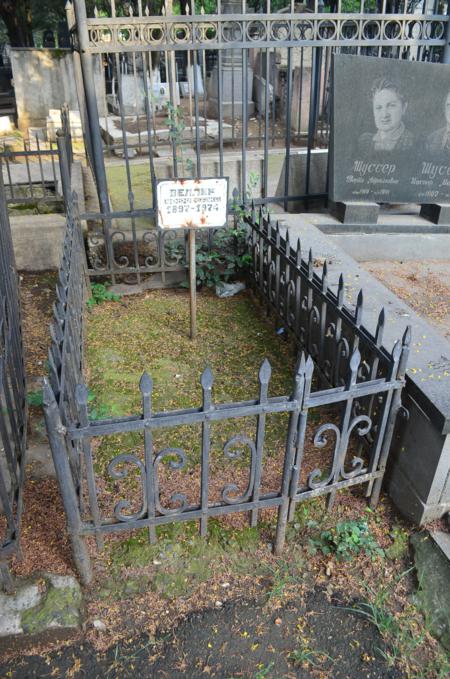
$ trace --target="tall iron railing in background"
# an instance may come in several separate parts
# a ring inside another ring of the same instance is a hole
[[[356,3],[341,0],[326,7],[314,0],[301,13],[293,0],[282,13],[273,11],[269,0],[262,7],[264,13],[255,13],[244,0],[218,0],[214,15],[190,15],[188,6],[184,16],[150,16],[150,7],[144,0],[133,4],[112,0],[108,17],[94,9],[88,17],[85,0],[76,0],[66,6],[75,52],[78,92],[88,137],[89,154],[98,189],[101,213],[109,212],[110,167],[105,173],[104,148],[123,154],[123,161],[115,159],[115,174],[122,167],[121,181],[127,188],[121,210],[128,211],[132,219],[137,209],[151,217],[155,211],[154,181],[167,173],[177,176],[230,176],[230,185],[237,188],[244,202],[252,197],[257,204],[279,203],[286,209],[294,202],[327,197],[326,167],[317,167],[325,159],[314,151],[327,148],[329,136],[331,55],[335,51],[389,58],[441,62],[447,44],[448,16],[443,16],[440,2],[413,3],[366,0]]]
[[[36,136],[34,139],[24,139],[20,151],[17,147],[18,141],[14,141],[14,148],[11,148],[8,142],[4,142],[0,148],[0,158],[2,165],[4,188],[4,199],[9,207],[20,206],[29,207],[33,206],[44,207],[44,212],[52,211],[59,203],[62,209],[63,196],[58,163],[58,148],[55,142],[47,142]]]
[[[207,368],[201,377],[202,403],[197,407],[159,412],[152,411],[152,379],[144,373],[139,385],[142,407],[136,415],[90,420],[88,406],[88,390],[84,382],[82,352],[84,256],[79,218],[74,212],[68,218],[58,286],[50,356],[50,379],[44,386],[44,410],[55,467],[65,507],[76,565],[83,580],[88,583],[93,576],[83,536],[94,535],[100,548],[105,534],[148,527],[150,541],[156,541],[156,526],[191,520],[198,520],[201,535],[206,535],[209,518],[236,512],[248,513],[253,526],[257,525],[260,509],[278,508],[275,548],[278,554],[284,545],[287,522],[293,515],[297,503],[322,495],[328,496],[328,508],[332,507],[337,491],[362,483],[373,507],[377,504],[400,402],[410,342],[410,329],[390,352],[382,344],[383,312],[380,317],[375,336],[362,325],[362,295],[354,312],[343,305],[342,284],[336,296],[328,289],[326,265],[320,277],[312,271],[313,254],[302,260],[300,246],[295,249],[261,215],[260,222],[249,220],[253,283],[270,310],[294,333],[301,358],[293,371],[293,389],[289,395],[268,396],[271,368],[265,360],[259,372],[259,393],[256,399],[227,403],[215,403],[212,398],[213,374]],[[232,420],[234,434],[223,446],[223,456],[233,461],[245,451],[249,459],[248,484],[243,493],[226,477],[217,500],[210,485],[212,440],[215,425]],[[266,444],[266,417],[274,413],[287,413],[289,422],[281,433],[285,440],[282,473],[268,492],[261,483],[268,463]],[[191,476],[182,475],[190,452],[174,446],[172,438],[178,426],[200,425],[200,486],[195,490]],[[131,432],[142,434],[142,444],[133,444],[133,452],[117,452],[100,471],[95,463],[96,451],[104,437]],[[307,426],[317,450],[332,442],[331,461],[307,473],[303,463]],[[131,471],[138,476],[139,487],[121,488],[120,495],[101,497],[101,489],[110,481],[124,480]],[[163,467],[179,473],[179,490],[168,498],[162,475]],[[156,447],[154,432],[167,430],[167,441],[162,449]],[[250,434],[246,423],[240,418],[254,418],[255,426]],[[334,417],[330,417],[330,407],[338,408]],[[319,378],[313,383],[315,369]]]
[[[18,553],[20,546],[20,524],[22,511],[27,427],[27,414],[26,381],[22,337],[18,280],[5,195],[5,189],[1,174],[2,164],[0,160],[0,585],[7,589],[13,588],[8,563],[11,556]]]
[[[74,159],[73,153],[72,138],[70,128],[70,113],[67,103],[61,109],[61,128],[56,131],[56,136],[59,165],[59,171],[61,182],[61,190],[66,207],[70,204],[72,189],[71,183],[73,159]]]

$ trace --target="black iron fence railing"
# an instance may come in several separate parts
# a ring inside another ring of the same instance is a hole
[[[300,7],[292,0],[280,13],[270,1],[262,4],[259,14],[246,1],[219,0],[209,16],[188,8],[183,16],[152,16],[148,4],[112,2],[100,13],[82,0],[66,5],[75,51],[76,79],[89,156],[95,176],[102,213],[108,210],[108,198],[116,181],[104,159],[104,149],[122,157],[122,180],[126,187],[126,207],[133,212],[137,204],[155,212],[155,179],[169,176],[227,176],[243,197],[248,194],[259,204],[279,203],[298,212],[298,204],[327,198],[327,154],[330,132],[330,95],[331,57],[333,52],[422,61],[443,61],[447,43],[448,21],[441,4],[378,1],[313,3]],[[143,184],[143,171],[148,168],[148,179]]]
[[[56,304],[50,359],[50,380],[44,388],[45,415],[55,466],[65,506],[77,567],[86,583],[93,577],[83,536],[95,535],[100,548],[105,534],[148,527],[150,541],[156,541],[156,526],[191,520],[198,521],[201,535],[206,535],[209,518],[236,512],[248,513],[251,525],[256,526],[261,509],[277,508],[278,516],[274,549],[280,553],[285,540],[286,527],[297,503],[319,495],[327,495],[330,508],[338,491],[362,483],[373,507],[377,504],[403,386],[410,339],[409,328],[390,352],[382,344],[383,313],[374,337],[362,324],[362,296],[354,312],[344,306],[341,285],[337,295],[328,290],[326,266],[319,277],[312,271],[312,253],[306,261],[266,219],[249,220],[249,245],[253,263],[251,277],[265,304],[295,337],[299,347],[291,394],[268,396],[271,371],[268,361],[264,361],[259,372],[258,398],[239,402],[215,403],[212,396],[214,376],[208,368],[201,377],[202,400],[198,407],[154,413],[152,406],[152,379],[144,373],[139,384],[142,407],[136,415],[90,421],[88,409],[88,391],[83,378],[83,291],[80,282],[86,279],[80,224],[74,209],[68,219]],[[233,424],[233,434],[222,447],[223,459],[248,463],[247,485],[240,490],[221,465],[213,467],[220,480],[212,484],[212,440],[216,427],[228,422]],[[262,483],[268,466],[275,464],[267,452],[266,419],[276,413],[285,413],[284,450],[277,479],[268,490]],[[186,425],[198,427],[200,456],[194,464],[200,480],[197,488],[191,482],[192,453],[172,444],[173,432]],[[108,437],[116,436],[120,451],[122,434],[138,437],[134,452],[120,452],[110,457],[102,473],[96,463],[96,447]],[[331,445],[329,458],[308,471],[303,462],[307,436],[317,452]],[[122,481],[131,475],[135,481],[105,501],[100,489],[110,482]],[[157,432],[165,431],[167,446],[155,445]],[[254,422],[251,434],[245,422]]]
[[[363,290],[359,292],[354,312],[344,305],[344,279],[342,273],[335,293],[328,286],[327,265],[326,259],[322,263],[321,277],[317,274],[312,249],[303,259],[300,240],[292,246],[290,242],[288,229],[282,236],[279,224],[271,222],[270,216],[265,217],[260,209],[258,219],[253,208],[251,217],[245,220],[249,230],[249,248],[252,259],[251,280],[253,288],[286,331],[292,335],[301,350],[305,350],[313,359],[324,383],[337,387],[344,383],[348,369],[348,361],[355,350],[359,350],[361,357],[358,376],[364,380],[385,377],[391,369],[392,355],[384,349],[382,344],[385,321],[385,311],[381,310],[374,336],[362,325],[363,309]]]
[[[0,142],[0,158],[4,187],[4,197],[8,207],[13,209],[13,214],[19,215],[23,208],[35,207],[38,211],[47,212],[57,210],[63,211],[64,203],[64,197],[70,190],[70,178],[73,159],[73,153],[70,129],[68,108],[65,104],[61,109],[61,128],[55,131],[55,141],[47,141],[37,135],[28,139],[24,139],[20,149],[18,140]]]
[[[63,196],[58,167],[58,151],[56,143],[52,142],[46,143],[36,137],[35,142],[24,140],[22,150],[3,148],[0,152],[5,190],[5,201],[10,206],[46,206],[51,207],[58,203],[62,203]]]
[[[10,557],[19,551],[20,523],[22,510],[27,426],[27,409],[25,369],[24,365],[18,281],[16,270],[11,233],[5,197],[5,189],[0,175],[0,585],[7,589],[13,587],[8,565]]]

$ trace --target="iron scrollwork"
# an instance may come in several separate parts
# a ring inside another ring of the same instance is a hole
[[[141,460],[135,455],[131,454],[121,454],[116,457],[109,463],[107,468],[110,475],[114,480],[121,480],[127,477],[129,473],[127,467],[122,465],[135,465],[138,469],[142,495],[142,504],[140,510],[136,512],[124,515],[123,510],[129,510],[132,504],[127,500],[123,499],[118,501],[114,507],[114,515],[117,520],[121,522],[125,522],[142,518],[146,513],[147,509],[146,486],[146,473],[145,466]]]
[[[176,493],[171,496],[169,500],[171,504],[178,504],[179,506],[166,508],[162,506],[160,497],[159,482],[159,466],[164,459],[168,459],[169,467],[174,470],[180,470],[185,467],[187,460],[186,454],[181,448],[166,448],[159,452],[154,461],[153,465],[154,473],[155,505],[158,512],[163,515],[169,515],[184,512],[188,507],[188,500],[186,495],[182,493]]]
[[[256,465],[256,450],[254,442],[246,436],[242,435],[236,435],[227,441],[223,449],[224,456],[231,460],[234,460],[242,457],[243,447],[248,447],[250,452],[250,469],[248,485],[245,491],[242,495],[235,497],[230,497],[230,493],[236,493],[238,489],[237,485],[233,483],[227,484],[223,487],[221,495],[224,502],[230,505],[244,503],[250,498],[254,486]]]
[[[345,459],[352,430],[356,430],[359,436],[364,436],[368,434],[372,427],[372,420],[366,415],[360,415],[351,420],[345,432],[341,432],[337,425],[330,423],[326,423],[319,427],[314,436],[313,445],[317,448],[323,448],[329,443],[325,432],[333,432],[335,437],[335,441],[333,453],[333,462],[330,472],[326,478],[323,478],[323,471],[318,468],[314,469],[309,475],[307,481],[308,488],[312,490],[325,487],[335,479],[340,478],[347,480],[366,473],[367,469],[364,468],[364,462],[362,458],[355,456],[351,460],[352,471],[345,471]]]

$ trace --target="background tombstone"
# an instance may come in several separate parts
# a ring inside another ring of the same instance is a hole
[[[442,223],[450,223],[450,136],[450,73],[447,65],[348,55],[333,55],[333,100],[330,187],[330,198],[335,204],[333,211],[346,223],[373,223],[378,204],[412,203],[423,205],[422,215]]]
[[[208,111],[210,116],[218,118],[220,116],[229,117],[233,116],[242,117],[244,109],[243,94],[243,79],[247,79],[246,91],[247,95],[247,116],[253,115],[255,106],[252,99],[253,85],[253,70],[248,64],[244,75],[240,49],[228,49],[223,51],[222,66],[219,73],[219,62],[215,64],[211,74],[208,91]],[[221,0],[221,14],[242,14],[242,4],[240,0]],[[238,25],[232,22],[224,30],[226,38],[231,41],[239,37],[234,34],[239,30]],[[218,77],[222,76],[222,98],[220,111],[218,99]]]

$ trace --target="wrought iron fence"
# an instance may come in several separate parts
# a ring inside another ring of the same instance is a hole
[[[331,54],[338,51],[399,59],[441,61],[447,44],[448,20],[445,6],[437,2],[416,3],[373,0],[325,2],[314,1],[300,8],[293,0],[282,7],[282,3],[260,2],[258,14],[243,0],[218,0],[214,14],[195,14],[195,3],[179,3],[183,16],[151,16],[149,5],[139,0],[134,3],[110,2],[109,17],[97,11],[91,2],[88,16],[84,0],[74,0],[74,6],[68,4],[68,18],[75,50],[80,102],[87,132],[87,144],[97,184],[102,213],[109,210],[110,165],[105,168],[104,147],[123,156],[121,177],[128,190],[121,210],[135,210],[137,204],[151,216],[155,208],[155,179],[166,176],[228,176],[244,199],[253,198],[257,204],[281,203],[286,209],[297,202],[327,197],[327,155],[330,107],[329,103]],[[142,191],[144,169],[147,174]]]
[[[57,144],[53,142],[46,142],[36,136],[34,140],[24,140],[21,150],[16,149],[17,141],[12,149],[4,143],[0,155],[5,191],[5,201],[11,207],[24,207],[36,206],[46,211],[50,208],[55,208],[59,203],[62,208],[63,195],[58,164],[58,151]]]
[[[354,312],[343,305],[342,284],[336,296],[328,289],[326,267],[319,278],[312,269],[313,255],[303,261],[299,247],[294,251],[276,227],[273,231],[267,220],[249,221],[254,283],[270,309],[292,331],[303,351],[293,373],[293,387],[290,395],[268,396],[271,368],[265,360],[259,371],[259,397],[242,402],[215,403],[212,394],[214,377],[208,368],[201,377],[202,401],[198,407],[158,412],[152,410],[152,378],[144,373],[139,384],[142,408],[136,415],[90,421],[88,407],[88,392],[82,372],[82,325],[83,305],[79,282],[84,267],[79,222],[75,214],[68,221],[58,292],[50,362],[50,380],[44,387],[45,414],[53,456],[69,524],[76,564],[86,583],[92,575],[83,536],[94,535],[101,548],[104,534],[148,527],[150,541],[156,541],[156,526],[191,520],[199,521],[201,535],[206,535],[209,518],[236,512],[248,513],[253,526],[257,525],[259,513],[265,508],[278,508],[275,550],[280,553],[285,540],[286,525],[297,503],[319,495],[328,495],[330,508],[338,490],[363,483],[374,507],[378,500],[403,385],[410,338],[409,328],[391,352],[382,346],[383,313],[374,337],[362,324],[362,296]],[[121,452],[108,460],[107,478],[118,483],[134,472],[139,484],[121,488],[127,497],[116,494],[113,503],[100,495],[95,447],[108,436],[137,433],[143,440],[136,453]],[[221,492],[211,489],[212,443],[216,425],[232,423],[234,434],[223,447],[223,457],[229,460],[248,459],[248,479],[244,489],[229,481],[221,468]],[[285,443],[278,481],[269,490],[261,484],[270,461],[265,441],[267,417],[282,412],[289,418],[283,435]],[[198,492],[193,488],[192,477],[184,474],[191,452],[171,444],[175,430],[186,425],[199,427],[200,456],[194,464],[200,475]],[[308,471],[303,460],[306,436],[311,436],[317,452],[332,444],[328,469],[321,464]],[[175,492],[166,489],[170,473],[179,474]],[[167,446],[155,445],[156,432],[166,431]],[[252,436],[243,421],[255,422]],[[312,382],[316,365],[319,380]],[[331,418],[330,405],[337,409]]]
[[[328,283],[327,262],[323,260],[321,277],[315,271],[315,263],[312,250],[303,259],[300,240],[292,246],[290,242],[288,229],[283,236],[278,222],[271,222],[270,215],[265,216],[260,208],[258,218],[253,207],[252,216],[245,219],[249,232],[249,249],[252,261],[250,279],[252,286],[285,331],[292,335],[300,349],[304,350],[314,359],[323,382],[331,386],[338,387],[345,382],[348,369],[347,362],[357,348],[362,356],[358,374],[363,380],[386,376],[390,369],[391,355],[384,350],[382,345],[385,320],[385,311],[381,310],[374,336],[362,325],[363,309],[363,290],[359,292],[354,312],[344,306],[344,278],[341,274],[336,292],[332,291]]]
[[[5,189],[0,175],[0,584],[7,589],[13,588],[8,566],[8,559],[19,551],[20,523],[22,510],[27,426],[26,384],[21,327],[21,319],[18,283],[10,227],[5,198]]]

